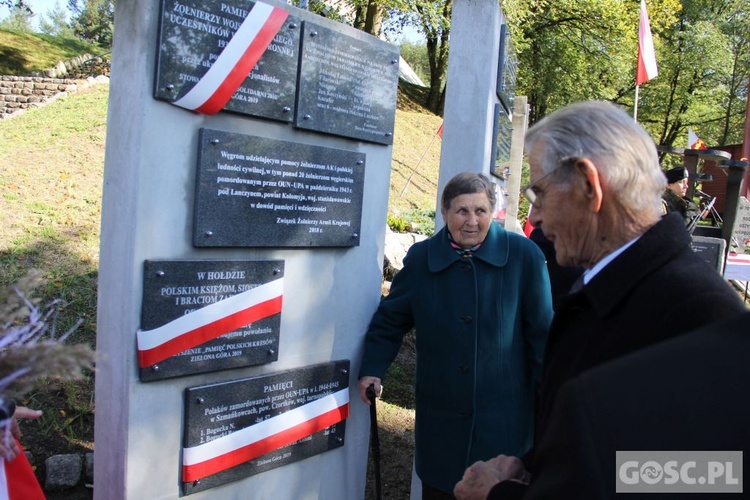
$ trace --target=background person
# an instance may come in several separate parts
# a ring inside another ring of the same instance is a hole
[[[662,214],[676,212],[681,215],[686,226],[690,224],[700,213],[700,209],[697,204],[686,196],[689,185],[689,174],[687,168],[683,167],[676,167],[665,172],[665,176],[667,180],[667,186],[662,195]]]
[[[659,166],[656,147],[648,133],[623,110],[607,102],[581,102],[559,109],[530,128],[526,137],[531,183],[525,192],[533,206],[531,220],[554,244],[559,265],[581,265],[586,268],[580,288],[559,299],[545,351],[543,373],[534,444],[571,438],[551,431],[557,426],[551,414],[559,389],[564,383],[587,370],[656,343],[747,311],[739,296],[713,268],[692,252],[691,238],[678,214],[661,215],[661,196],[666,180]],[[530,453],[521,460],[506,456],[472,465],[454,490],[458,499],[519,498],[526,492],[524,482],[535,481],[536,454]]]
[[[359,384],[361,399],[369,404],[365,390],[373,383],[377,394],[381,392],[381,381],[398,352],[404,335],[414,327],[416,331],[417,372],[416,383],[415,466],[422,483],[423,499],[452,498],[452,489],[469,463],[514,450],[521,454],[531,447],[535,390],[540,377],[543,348],[552,313],[549,280],[543,256],[535,244],[523,236],[508,232],[492,221],[495,192],[492,184],[485,175],[465,172],[457,175],[448,182],[442,194],[441,210],[446,226],[429,239],[414,244],[405,256],[403,269],[395,275],[389,295],[383,299],[373,317],[366,335]]]

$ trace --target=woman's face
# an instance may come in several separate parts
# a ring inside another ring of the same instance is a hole
[[[485,192],[460,195],[453,199],[448,210],[443,210],[442,214],[448,230],[453,238],[454,242],[464,249],[470,248],[484,241],[492,221],[492,214],[489,200]]]

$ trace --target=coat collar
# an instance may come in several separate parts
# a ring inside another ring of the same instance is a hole
[[[617,306],[644,278],[669,261],[691,244],[691,239],[680,216],[674,213],[667,215],[640,237],[639,240],[598,273],[581,291],[601,317],[605,316]]]
[[[509,253],[509,238],[507,232],[495,222],[491,222],[487,236],[481,246],[474,255],[473,259],[478,259],[492,266],[501,267],[507,264]],[[455,262],[463,260],[450,245],[447,230],[444,226],[440,231],[428,240],[428,267],[430,272],[439,272],[445,269]]]

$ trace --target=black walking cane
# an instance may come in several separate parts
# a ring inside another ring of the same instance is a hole
[[[374,469],[376,488],[376,496],[377,500],[381,500],[382,496],[380,466],[380,455],[376,409],[376,396],[374,384],[372,384],[366,388],[366,395],[370,403],[370,421],[371,425],[370,446],[371,446]]]

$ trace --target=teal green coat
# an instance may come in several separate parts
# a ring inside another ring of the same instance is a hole
[[[500,454],[520,456],[532,446],[535,392],[540,379],[543,349],[552,315],[550,284],[543,255],[535,243],[520,235],[508,232],[493,222],[484,242],[472,258],[461,257],[450,245],[445,227],[430,239],[412,245],[405,258],[403,269],[396,274],[389,295],[383,299],[373,317],[365,338],[365,348],[359,376],[383,377],[397,354],[404,336],[412,327],[416,328],[417,373],[416,378],[416,470],[423,483],[451,493],[467,467],[478,460],[487,460]]]

